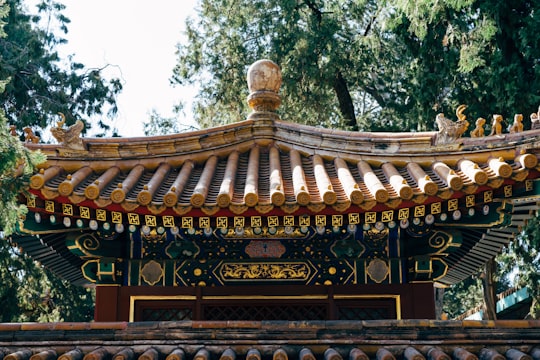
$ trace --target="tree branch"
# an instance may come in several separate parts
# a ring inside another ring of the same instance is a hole
[[[337,71],[336,75],[334,79],[333,87],[335,92],[338,99],[340,111],[346,121],[346,125],[354,131],[358,131],[358,126],[355,113],[354,105],[348,87],[347,83],[340,71]]]

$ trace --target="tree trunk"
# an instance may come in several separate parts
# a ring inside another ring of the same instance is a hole
[[[343,77],[340,71],[338,71],[335,77],[333,87],[335,92],[338,99],[340,111],[342,115],[346,121],[346,126],[350,128],[353,131],[358,131],[358,126],[356,118],[355,113],[354,105],[346,81]]]
[[[485,308],[484,319],[487,320],[497,320],[496,311],[496,292],[495,285],[494,276],[496,272],[496,264],[494,259],[490,259],[485,265],[483,280],[483,292]]]
[[[435,315],[437,320],[447,320],[447,315],[443,313],[443,301],[445,290],[444,288],[439,287],[435,287],[434,289],[435,303]]]

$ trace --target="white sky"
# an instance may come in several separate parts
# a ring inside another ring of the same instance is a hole
[[[122,0],[60,0],[66,7],[64,14],[71,20],[66,37],[69,43],[61,47],[61,54],[75,54],[74,60],[83,63],[87,68],[102,67],[107,64],[115,65],[111,69],[111,76],[123,78],[123,89],[117,100],[119,112],[113,124],[121,136],[144,136],[142,122],[148,121],[150,110],[155,109],[163,116],[173,116],[172,107],[181,100],[186,102],[185,111],[192,107],[190,101],[196,93],[193,89],[176,87],[172,87],[169,82],[176,59],[175,52],[176,44],[183,40],[183,31],[186,17],[194,14],[194,8],[197,0],[164,0],[144,1]],[[187,115],[179,120],[182,125],[194,126],[189,111],[186,111]]]

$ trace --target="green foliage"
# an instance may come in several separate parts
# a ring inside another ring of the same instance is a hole
[[[381,15],[381,9],[377,1],[284,1],[280,0],[262,1],[233,0],[225,1],[203,0],[201,4],[197,21],[190,20],[187,24],[187,43],[178,47],[179,62],[174,71],[173,81],[180,84],[197,82],[200,86],[199,100],[194,109],[198,121],[203,127],[244,119],[248,111],[244,98],[248,95],[245,79],[247,67],[256,60],[267,57],[281,65],[283,76],[282,95],[284,99],[280,110],[284,119],[325,126],[358,129],[357,117],[365,125],[370,124],[374,114],[383,111],[374,99],[380,97],[376,76],[390,77],[385,72],[375,73],[371,70],[378,62],[373,53],[382,47],[383,38],[379,36]],[[359,102],[358,111],[354,111],[353,99]],[[392,72],[393,66],[387,66],[387,72]],[[384,101],[393,101],[390,96]]]
[[[105,68],[87,69],[83,64],[72,61],[72,57],[61,59],[56,48],[67,41],[56,35],[58,31],[66,33],[69,20],[61,13],[65,6],[52,0],[42,0],[38,5],[38,14],[33,16],[26,13],[23,0],[6,0],[9,7],[4,28],[7,38],[0,38],[0,79],[11,78],[4,93],[0,95],[0,102],[10,124],[16,124],[19,130],[28,125],[35,128],[44,128],[58,119],[58,112],[65,114],[67,119],[66,126],[74,123],[76,119],[102,114],[103,109],[109,108],[108,115],[113,116],[116,112],[116,95],[122,90],[122,84],[118,79],[106,80],[100,75]],[[99,121],[99,126],[105,130],[110,128],[104,121]]]
[[[182,131],[195,130],[194,128],[186,126],[182,126],[177,117],[164,117],[159,114],[154,108],[149,114],[150,118],[147,122],[144,123],[144,131],[145,135],[149,136],[156,135],[166,135],[176,133],[178,133]],[[182,111],[182,105],[177,105],[175,108],[176,115]]]
[[[540,213],[535,218],[529,221],[523,230],[509,246],[504,253],[499,256],[499,262],[503,267],[507,273],[512,273],[515,286],[519,288],[527,287],[528,290],[533,300],[528,317],[535,319],[540,319],[540,225]]]
[[[29,178],[33,173],[37,165],[45,160],[45,156],[38,152],[32,152],[25,148],[18,138],[10,134],[3,112],[0,109],[0,215],[0,229],[6,234],[10,234],[14,229],[14,227],[20,216],[26,212],[26,207],[18,203],[18,195],[26,189]]]
[[[16,124],[21,128],[28,125],[45,126],[59,110],[73,118],[86,114],[99,113],[105,102],[114,105],[114,96],[121,88],[119,84],[108,83],[99,78],[99,71],[89,71],[82,75],[77,71],[83,71],[82,64],[71,64],[71,71],[65,72],[58,67],[58,55],[52,49],[63,41],[50,34],[31,25],[40,19],[23,15],[20,1],[0,1],[0,80],[0,100],[3,106],[0,110],[0,278],[2,285],[0,289],[0,322],[27,321],[91,321],[93,316],[94,296],[93,290],[77,287],[57,278],[10,244],[5,237],[13,232],[17,223],[27,210],[25,206],[18,203],[19,194],[26,192],[29,178],[36,170],[36,166],[45,160],[45,156],[38,152],[29,151],[8,126],[6,114],[12,124]],[[58,16],[63,32],[68,20],[59,13],[63,6],[49,1],[40,3],[40,10]]]
[[[481,271],[477,272],[463,281],[445,289],[443,301],[443,308],[449,319],[453,319],[470,311],[481,308],[484,304],[483,285],[482,279],[486,275]],[[496,284],[495,293],[500,294],[512,286],[511,282],[508,278],[508,269],[499,261],[497,261],[497,275],[495,279]]]
[[[445,290],[443,301],[443,308],[449,319],[453,319],[467,312],[474,309],[483,304],[482,282],[480,278],[476,275],[468,278],[461,282],[456,284]]]
[[[0,38],[2,38],[6,36],[6,34],[4,30],[4,27],[6,23],[6,21],[4,20],[7,16],[9,11],[9,7],[5,5],[5,0],[0,0]]]
[[[18,196],[25,188],[30,176],[32,175],[37,165],[45,160],[44,155],[38,152],[32,152],[25,148],[18,138],[10,134],[4,112],[0,109],[0,215],[0,230],[6,235],[11,233],[20,216],[24,214],[27,210],[25,206],[18,203]],[[3,1],[0,1],[0,41],[5,34],[3,31],[4,23],[3,19],[7,16],[9,8]],[[6,85],[9,85],[9,80],[0,81],[0,97],[5,90]]]
[[[241,120],[249,113],[244,100],[247,95],[245,76],[248,65],[261,58],[269,58],[281,65],[283,76],[281,116],[286,120],[327,127],[366,130],[434,130],[436,113],[445,112],[452,114],[459,104],[466,103],[471,122],[477,117],[489,118],[497,112],[511,119],[514,112],[533,112],[540,102],[539,67],[535,65],[540,57],[540,40],[536,34],[540,25],[537,14],[540,10],[539,2],[527,1],[503,2],[489,0],[417,1],[389,0],[385,2],[366,0],[361,1],[287,0],[252,1],[244,0],[201,0],[197,17],[187,22],[187,43],[178,47],[178,62],[171,80],[179,84],[197,83],[201,85],[194,111],[197,121],[203,127]]]

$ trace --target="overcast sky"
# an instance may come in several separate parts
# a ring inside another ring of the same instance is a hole
[[[148,113],[155,108],[162,116],[172,116],[172,107],[180,100],[189,101],[195,95],[192,89],[173,88],[169,83],[173,68],[176,62],[175,45],[181,41],[186,17],[193,14],[196,0],[164,0],[144,1],[122,0],[60,0],[66,7],[64,14],[71,20],[67,36],[68,44],[62,46],[62,54],[75,54],[75,60],[84,64],[88,67],[100,67],[111,63],[111,74],[124,80],[124,89],[118,99],[119,113],[114,125],[122,136],[144,136],[142,122],[149,120]],[[193,125],[190,115],[180,121],[186,125]]]

